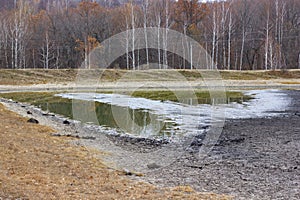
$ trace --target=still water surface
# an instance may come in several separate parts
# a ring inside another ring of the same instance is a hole
[[[236,103],[233,102],[226,104],[214,106],[207,104],[195,104],[195,100],[186,100],[192,104],[184,103],[180,103],[165,101],[165,102],[141,98],[137,98],[124,95],[114,94],[84,93],[67,93],[55,95],[63,98],[76,100],[76,105],[80,105],[79,109],[81,114],[80,121],[85,122],[91,122],[89,118],[82,117],[94,112],[97,119],[95,124],[112,128],[118,129],[129,134],[145,137],[157,136],[162,137],[178,136],[191,133],[193,134],[202,132],[216,120],[223,120],[226,118],[234,119],[241,118],[250,118],[274,116],[281,112],[283,112],[290,101],[289,97],[281,91],[273,90],[261,90],[257,91],[249,91],[245,94],[256,97],[248,102]],[[70,118],[74,118],[73,111],[72,101],[63,102],[39,103],[39,106],[44,110],[63,115]]]

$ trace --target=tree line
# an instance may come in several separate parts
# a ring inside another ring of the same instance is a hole
[[[205,64],[207,69],[214,68],[232,70],[268,70],[300,68],[300,0],[230,0],[201,2],[196,0],[89,0],[76,1],[68,0],[0,0],[0,68],[15,69],[38,68],[50,69],[77,68],[83,63],[85,67],[89,69],[89,53],[103,41],[118,33],[137,28],[157,27],[175,30],[194,39],[207,51],[213,62]],[[190,69],[195,67],[184,58],[167,51],[146,48],[141,50],[125,41],[126,53],[118,58],[110,67],[126,69],[138,69],[142,64],[158,63],[158,68],[164,68],[168,66],[172,68]],[[167,35],[156,35],[166,41]],[[134,36],[130,35],[124,41],[132,40]],[[190,49],[186,48],[186,53],[192,54]],[[163,41],[162,47],[167,44]]]

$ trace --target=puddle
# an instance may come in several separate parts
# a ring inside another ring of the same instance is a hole
[[[147,137],[151,136],[168,137],[172,136],[173,132],[170,130],[175,129],[176,125],[173,120],[169,119],[163,119],[159,116],[148,111],[149,110],[137,108],[133,109],[128,107],[122,106],[112,105],[107,103],[103,103],[97,102],[91,112],[95,112],[97,117],[97,123],[95,124],[105,127],[113,128],[118,129],[119,125],[116,121],[114,116],[112,110],[119,112],[120,114],[125,113],[129,113],[123,117],[123,123],[126,127],[125,126],[125,131],[133,135]],[[72,102],[57,102],[53,101],[49,103],[39,103],[34,105],[39,107],[43,110],[62,115],[73,119]],[[88,99],[83,98],[84,100],[80,102],[81,106],[86,109],[90,104],[88,103]],[[160,131],[155,135],[151,134],[150,127],[154,128],[158,126]],[[82,123],[93,123],[88,120],[81,119]],[[63,96],[71,99],[70,96],[64,96],[68,94],[64,94]]]
[[[57,94],[59,97],[78,100],[82,101],[81,109],[82,113],[87,112],[95,112],[100,126],[107,126],[113,128],[120,129],[124,132],[133,135],[144,137],[166,137],[179,136],[189,134],[197,134],[201,133],[216,121],[220,120],[229,119],[252,118],[274,116],[283,113],[290,102],[289,97],[283,92],[276,90],[260,90],[244,92],[248,95],[256,97],[248,102],[238,103],[233,103],[214,106],[206,104],[197,104],[190,105],[167,101],[159,101],[142,98],[138,98],[117,94],[80,93]],[[72,116],[72,104],[66,105],[59,103],[53,103],[45,105],[41,105],[42,109],[47,109],[52,112],[68,116]],[[88,102],[95,102],[96,108],[88,111],[88,105],[83,105]],[[88,120],[81,119],[81,121],[88,122]]]

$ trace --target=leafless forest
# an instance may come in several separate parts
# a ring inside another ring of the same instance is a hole
[[[197,0],[109,0],[88,1],[62,0],[0,0],[0,67],[9,69],[42,68],[48,69],[73,68],[79,67],[91,51],[103,41],[116,34],[133,28],[160,27],[178,31],[191,37],[202,45],[214,60],[214,66],[207,66],[208,70],[213,67],[231,70],[252,70],[263,69],[267,70],[300,68],[300,0],[230,0],[201,2]],[[174,68],[190,68],[189,64],[183,59],[171,53],[153,49],[136,50],[134,46],[128,46],[128,52],[117,59],[112,67],[117,66],[124,69],[136,69],[136,65],[146,64],[152,62],[164,64]],[[166,37],[164,34],[157,37]]]

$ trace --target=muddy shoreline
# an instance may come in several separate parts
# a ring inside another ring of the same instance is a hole
[[[162,169],[147,173],[145,176],[150,178],[152,183],[163,185],[172,185],[181,184],[192,185],[197,191],[209,191],[233,195],[237,199],[300,199],[300,100],[300,91],[285,91],[293,99],[286,111],[286,113],[279,117],[254,119],[232,120],[226,121],[222,134],[214,148],[207,157],[203,159],[199,159],[195,153],[186,153],[181,159]]]
[[[179,158],[173,161],[168,165],[164,166],[156,166],[155,162],[150,166],[148,171],[142,177],[134,176],[130,178],[144,181],[163,186],[189,185],[201,192],[211,192],[235,196],[235,199],[300,199],[300,91],[284,91],[293,99],[285,113],[278,117],[235,120],[227,120],[221,136],[211,152],[205,158],[199,159],[197,152],[197,146],[201,146],[201,143],[194,143],[194,151],[183,150]],[[77,145],[84,145],[98,149],[99,143],[103,143],[101,150],[115,151],[119,156],[106,160],[107,164],[115,162],[119,159],[121,163],[126,161],[126,153],[131,152],[154,152],[166,145],[164,141],[160,142],[133,139],[113,136],[107,137],[99,132],[104,131],[89,125],[82,125],[76,122],[70,121],[70,124],[63,124],[65,118],[58,116],[45,113],[34,107],[29,105],[1,100],[9,109],[27,117],[33,117],[39,120],[41,124],[47,125],[57,130],[56,137],[60,135],[67,135],[79,138],[73,143]],[[132,160],[134,160],[139,164],[144,161],[138,156],[141,154],[132,154]],[[119,149],[110,149],[113,143]],[[166,159],[165,154],[161,154],[161,159]],[[28,110],[33,114],[27,114]],[[124,154],[122,150],[126,150]]]

